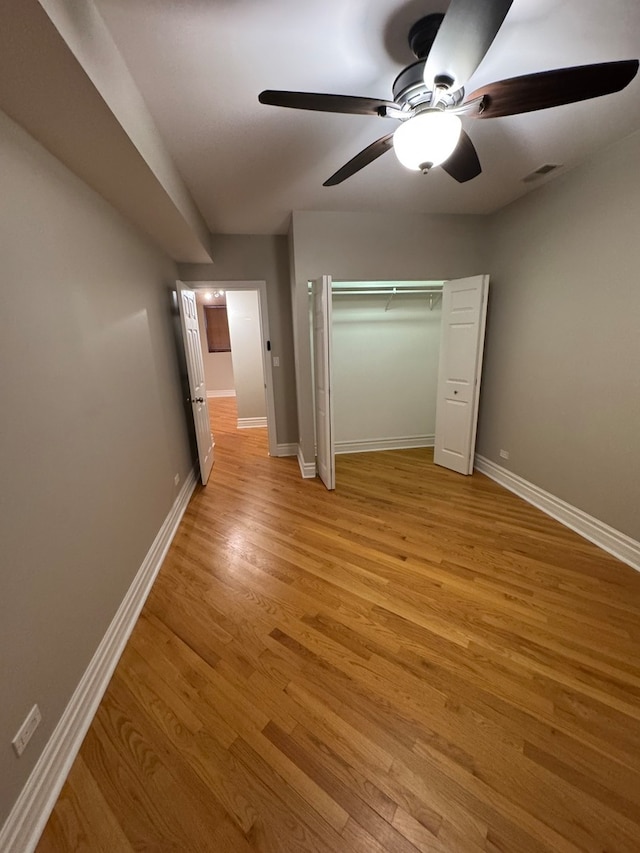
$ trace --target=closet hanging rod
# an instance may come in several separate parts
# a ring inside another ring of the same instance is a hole
[[[393,296],[420,294],[427,294],[442,295],[442,287],[433,288],[418,288],[396,289],[370,289],[372,290],[338,288],[332,290],[332,295],[395,295]]]

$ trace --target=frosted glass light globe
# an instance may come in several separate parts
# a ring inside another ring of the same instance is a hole
[[[437,110],[427,110],[409,119],[399,126],[393,135],[393,144],[396,155],[401,164],[410,169],[424,171],[445,161],[454,152],[459,140],[462,126],[459,116]]]

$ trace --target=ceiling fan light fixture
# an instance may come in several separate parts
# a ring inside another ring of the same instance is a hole
[[[444,162],[454,151],[459,141],[462,127],[460,118],[456,115],[438,110],[426,110],[409,119],[399,126],[393,135],[393,144],[396,155],[401,164],[411,170],[424,172]]]

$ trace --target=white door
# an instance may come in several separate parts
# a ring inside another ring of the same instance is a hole
[[[434,461],[438,464],[465,475],[471,474],[473,470],[481,373],[484,343],[489,276],[484,275],[444,283],[443,291],[442,314],[442,333],[438,380]]]
[[[318,474],[328,490],[335,490],[335,453],[331,388],[332,380],[331,341],[331,301],[332,281],[330,276],[323,276],[312,283],[313,317],[313,343],[315,394],[316,451]]]
[[[196,297],[195,292],[179,281],[177,285],[180,314],[190,390],[190,400],[194,421],[202,484],[206,485],[213,465],[214,457],[214,444],[210,427],[204,368],[199,330]]]

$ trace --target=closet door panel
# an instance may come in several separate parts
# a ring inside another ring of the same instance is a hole
[[[332,402],[331,317],[331,277],[324,276],[312,282],[313,318],[313,340],[315,400],[316,448],[317,468],[318,474],[328,490],[335,490],[335,456]]]
[[[486,316],[489,276],[477,276],[470,278],[446,282],[443,289],[442,332],[437,399],[434,462],[462,474],[472,474],[473,468]]]

